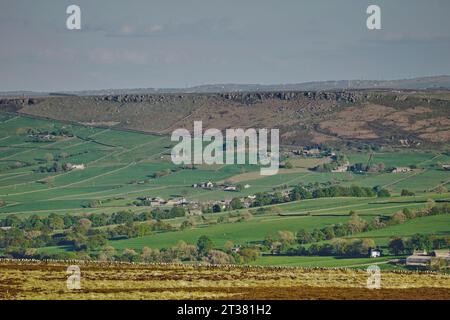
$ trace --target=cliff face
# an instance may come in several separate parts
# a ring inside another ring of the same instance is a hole
[[[0,99],[0,111],[14,112],[18,111],[27,105],[32,105],[37,103],[39,101],[35,98],[7,98],[3,99]]]
[[[244,104],[253,104],[259,102],[263,102],[266,100],[279,100],[290,101],[305,98],[316,100],[326,100],[340,102],[355,102],[359,96],[353,92],[343,91],[332,92],[334,91],[326,92],[307,91],[305,92],[289,92],[281,91],[279,92],[237,92],[210,94],[143,94],[130,95],[132,94],[107,95],[95,97],[95,101],[106,101],[126,103],[148,103],[171,102],[184,99],[189,97],[202,96],[215,100],[235,101]]]
[[[342,145],[364,143],[399,145],[406,147],[420,147],[433,144],[440,145],[450,143],[450,92],[422,91],[418,92],[404,91],[342,90],[338,91],[279,91],[257,92],[198,93],[136,94],[115,94],[99,96],[54,96],[30,98],[25,97],[4,99],[0,99],[0,110],[92,125],[107,126],[164,134],[170,134],[175,128],[186,128],[191,129],[194,121],[201,120],[204,128],[280,128],[282,144],[306,145],[322,143]]]

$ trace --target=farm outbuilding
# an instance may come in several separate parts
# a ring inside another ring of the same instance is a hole
[[[404,173],[411,172],[412,170],[411,168],[407,167],[398,167],[394,168],[391,172],[392,173]]]
[[[369,252],[369,256],[372,258],[376,258],[381,256],[381,250],[379,249],[370,249]]]
[[[432,256],[428,255],[426,251],[418,251],[416,249],[412,255],[407,257],[406,261],[406,265],[409,266],[426,267],[430,266],[432,258]]]
[[[430,265],[432,257],[431,256],[411,255],[412,256],[408,256],[406,260],[406,265],[409,266],[415,266],[426,267]]]

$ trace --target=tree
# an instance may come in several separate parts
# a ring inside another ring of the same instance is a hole
[[[159,249],[154,249],[146,247],[144,247],[142,253],[141,257],[144,262],[156,262],[160,261],[161,258]]]
[[[0,226],[3,227],[18,227],[21,223],[21,219],[15,214],[11,214],[7,216],[4,219],[0,220]]]
[[[415,196],[415,193],[410,191],[406,189],[402,189],[401,194],[401,196]]]
[[[391,253],[395,255],[397,255],[402,254],[405,250],[405,244],[402,238],[398,237],[393,237],[389,242],[388,247]]]
[[[407,219],[406,215],[402,212],[395,212],[391,217],[389,221],[390,224],[400,224],[404,223]]]
[[[403,208],[402,212],[406,218],[407,219],[412,219],[416,217],[416,213],[407,208]]]
[[[334,230],[332,226],[328,226],[322,229],[323,234],[324,233],[326,241],[327,240],[329,240],[335,238],[335,235]]]
[[[351,196],[356,197],[361,197],[365,196],[365,193],[361,187],[356,185],[352,185],[350,188],[350,192]]]
[[[301,229],[297,231],[296,238],[298,243],[301,244],[306,244],[312,241],[312,237],[310,232],[309,232],[304,229]]]
[[[111,217],[112,223],[117,224],[122,224],[126,223],[133,222],[134,218],[134,216],[132,212],[128,211],[121,211],[113,213]]]
[[[239,255],[244,259],[242,260],[246,263],[256,260],[259,257],[260,253],[260,251],[254,248],[243,248],[239,250]]]
[[[293,168],[293,164],[289,161],[286,161],[284,165],[284,168],[288,169],[292,169]]]
[[[60,216],[53,213],[48,216],[47,221],[48,225],[50,229],[55,230],[63,229],[64,227],[64,219]]]
[[[68,241],[72,242],[74,249],[74,250],[78,251],[82,250],[86,250],[88,246],[87,245],[88,238],[85,234],[78,232],[69,232],[66,237],[67,241]]]
[[[234,263],[234,258],[230,255],[222,251],[216,250],[210,250],[209,254],[208,255],[208,261],[212,264],[229,264]]]
[[[291,244],[294,242],[295,238],[294,234],[292,232],[288,231],[278,231],[278,235],[280,239],[283,244]]]
[[[53,154],[49,153],[47,153],[46,155],[45,153],[45,158],[47,162],[50,162],[54,160],[54,158]]]
[[[382,217],[378,216],[371,220],[371,221],[368,227],[369,230],[375,230],[383,228],[386,226],[386,223],[384,222]]]
[[[354,214],[348,223],[348,227],[351,234],[362,232],[367,228],[367,223],[364,219],[360,218],[357,214]]]
[[[348,249],[348,253],[353,256],[364,256],[368,254],[370,248],[374,248],[375,247],[375,243],[373,239],[366,238],[364,239],[356,239],[352,240],[350,244]]]
[[[316,242],[320,241],[325,240],[325,236],[323,232],[319,229],[314,229],[311,234],[312,238],[312,241]]]
[[[273,195],[272,203],[274,204],[283,203],[285,201],[284,198],[283,194],[280,192],[275,192]]]
[[[377,194],[377,197],[389,197],[391,196],[390,192],[386,189],[380,189]]]
[[[171,208],[170,213],[170,217],[173,218],[177,217],[181,217],[185,216],[185,209],[183,207],[179,206],[175,206]]]
[[[333,253],[336,255],[341,256],[346,255],[348,251],[348,241],[344,239],[338,238],[331,240],[331,245],[333,249]]]
[[[312,196],[311,192],[304,188],[300,186],[296,186],[291,192],[289,196],[290,196],[291,201],[295,201],[303,199],[308,199],[312,198]]]
[[[191,256],[191,253],[189,249],[190,246],[184,241],[183,240],[179,240],[177,243],[172,249],[175,253],[177,259],[184,260],[190,260]],[[194,249],[195,251],[197,250],[195,249]]]
[[[422,234],[415,234],[408,240],[408,244],[407,246],[411,251],[416,250],[421,250],[430,251],[432,248],[432,242],[430,236]]]
[[[180,228],[181,230],[188,229],[192,228],[194,225],[192,221],[193,220],[187,219],[185,220],[181,223]]]
[[[203,235],[198,239],[197,244],[197,249],[200,255],[205,256],[209,253],[209,252],[214,246],[213,242],[212,241],[208,236]]]
[[[447,192],[447,189],[443,186],[441,185],[436,188],[435,189],[436,192],[440,194]]]
[[[114,247],[110,246],[105,246],[101,252],[101,254],[103,254],[106,261],[114,260],[113,259],[113,258],[116,253],[116,249]]]
[[[242,201],[238,198],[236,197],[231,200],[230,205],[233,210],[242,209],[243,207]]]
[[[124,249],[120,258],[122,261],[131,262],[138,262],[140,261],[140,257],[136,251],[135,250],[126,248],[127,249]]]
[[[214,204],[212,208],[212,211],[215,213],[221,212],[222,210],[221,205],[219,204]]]
[[[225,242],[224,247],[225,252],[230,253],[231,253],[232,249],[233,249],[234,245],[232,241],[229,240]]]
[[[86,246],[88,250],[94,250],[106,245],[107,243],[107,239],[106,234],[102,232],[99,232],[87,238]]]
[[[78,224],[74,229],[75,232],[79,232],[83,234],[84,234],[91,228],[92,224],[92,223],[89,219],[85,218],[83,218],[78,221]]]

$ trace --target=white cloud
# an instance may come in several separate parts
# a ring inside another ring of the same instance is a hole
[[[124,24],[119,27],[119,28],[114,30],[108,34],[109,36],[126,37],[142,37],[149,36],[162,32],[164,29],[163,25],[157,24],[148,25],[142,26],[136,26],[129,24]]]

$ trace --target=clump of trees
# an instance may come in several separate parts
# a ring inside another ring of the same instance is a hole
[[[402,189],[401,192],[401,196],[415,196],[415,193],[414,192],[410,191],[407,189]]]
[[[30,138],[30,142],[48,142],[56,138],[57,137],[73,137],[73,135],[71,131],[70,132],[67,128],[61,127],[63,128],[56,128],[52,130],[37,129],[33,128],[27,130],[27,133]]]
[[[153,248],[145,247],[141,250],[127,248],[121,251],[117,251],[114,247],[108,245],[107,241],[103,234],[97,230],[91,229],[89,222],[81,221],[74,229],[67,240],[73,242],[75,251],[62,252],[53,254],[39,253],[36,249],[23,247],[9,248],[6,252],[6,256],[17,258],[32,258],[43,259],[47,258],[60,259],[78,259],[89,260],[93,259],[101,261],[112,261],[156,263],[163,262],[195,262],[217,264],[247,263],[258,258],[261,252],[256,248],[250,247],[239,248],[241,250],[234,250],[234,245],[230,242],[226,243],[223,250],[215,248],[214,244],[210,238],[206,236],[202,236],[198,239],[196,244],[189,244],[181,240],[173,247],[165,248]]]
[[[172,172],[172,170],[168,169],[162,169],[164,170],[160,170],[155,172],[150,176],[153,178],[160,178],[171,174]]]
[[[55,161],[52,165],[48,166],[41,166],[35,171],[42,173],[53,173],[69,171],[71,170],[69,166],[66,164],[65,164]]]
[[[176,228],[162,220],[186,215],[183,207],[174,207],[169,210],[155,210],[151,212],[145,212],[138,214],[128,211],[121,211],[108,215],[104,213],[79,216],[50,214],[47,218],[35,215],[25,218],[20,218],[14,214],[0,220],[0,227],[4,227],[0,232],[0,248],[15,250],[21,248],[25,249],[47,246],[72,246],[75,251],[92,250],[106,244],[108,240],[139,237],[162,231],[172,231]]]
[[[357,234],[386,227],[404,223],[409,220],[419,217],[446,214],[450,214],[450,205],[446,203],[441,205],[436,205],[417,211],[412,211],[406,208],[390,216],[379,216],[367,221],[361,218],[354,212],[350,212],[350,218],[347,222],[334,224],[321,228],[317,228],[310,231],[305,229],[300,229],[295,233],[288,231],[278,231],[278,237],[266,237],[263,243],[266,249],[273,254],[298,255],[325,255],[348,256],[360,256],[367,255],[369,249],[375,247],[375,243],[369,239],[343,239],[343,237],[348,237]],[[424,249],[428,250],[448,247],[450,237],[435,237],[418,235],[408,239],[394,238],[388,246],[394,254],[407,253],[412,252],[413,249]],[[329,240],[331,240],[327,243],[320,243]]]
[[[378,173],[387,172],[387,170],[384,163],[380,163],[374,164],[375,163],[369,164],[360,163],[356,163],[352,165],[351,165],[348,170],[355,173],[363,173],[367,172],[372,173]]]
[[[410,237],[392,237],[389,242],[388,246],[389,250],[393,255],[410,254],[414,252],[414,250],[426,251],[430,251],[436,249],[444,249],[450,247],[450,236],[438,236],[423,234],[416,234]]]
[[[287,195],[283,195],[281,192],[269,193],[259,193],[255,194],[255,199],[252,204],[252,207],[256,207],[265,206],[273,204],[277,204],[291,201],[295,201],[307,199],[330,197],[389,197],[390,195],[389,191],[378,186],[372,188],[353,185],[349,187],[339,186],[326,186],[322,187],[314,186],[309,186],[297,185]]]

